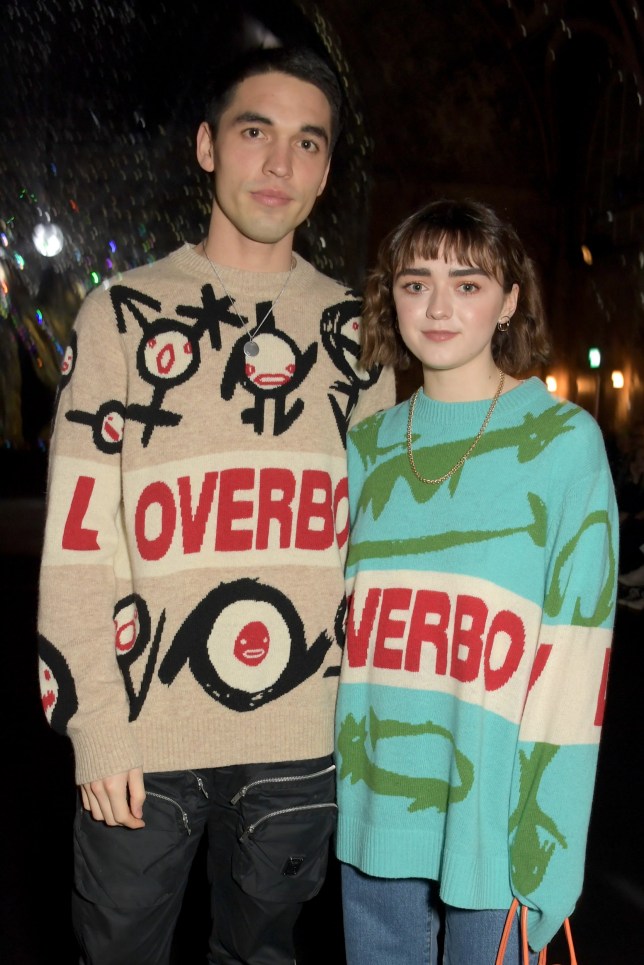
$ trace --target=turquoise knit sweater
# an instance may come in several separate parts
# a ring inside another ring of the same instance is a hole
[[[348,623],[336,718],[339,820],[337,850],[339,858],[376,877],[417,877],[439,880],[442,899],[452,906],[476,909],[508,908],[514,896],[529,907],[529,942],[537,951],[548,942],[574,908],[582,887],[584,858],[605,695],[615,601],[618,526],[613,484],[599,427],[585,410],[549,395],[542,382],[533,377],[500,398],[486,432],[462,469],[441,485],[425,485],[412,476],[405,447],[409,402],[368,418],[350,432],[348,449],[352,536],[347,565]],[[490,402],[446,404],[420,393],[414,414],[413,447],[417,469],[434,478],[448,471],[473,442]]]

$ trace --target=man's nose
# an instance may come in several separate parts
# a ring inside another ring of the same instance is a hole
[[[292,172],[292,157],[290,144],[276,140],[270,145],[265,161],[264,171],[278,177],[282,178],[289,177]]]

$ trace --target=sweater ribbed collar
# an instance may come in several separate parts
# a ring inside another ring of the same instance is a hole
[[[224,284],[233,298],[250,295],[256,300],[273,300],[288,277],[289,272],[272,272],[250,271],[222,265],[216,262],[216,266]],[[174,265],[180,270],[189,274],[202,283],[211,282],[217,294],[221,294],[221,287],[211,266],[203,255],[192,245],[186,243],[170,255]],[[295,263],[289,283],[289,290],[299,289],[306,281],[313,268],[300,256],[294,253]]]
[[[429,426],[454,428],[461,426],[470,431],[473,424],[482,422],[490,406],[490,399],[467,402],[444,402],[435,400],[429,397],[421,390],[418,395],[414,413],[414,430]],[[512,418],[512,414],[519,410],[524,410],[538,400],[543,404],[544,394],[548,396],[548,391],[541,380],[533,376],[506,393],[500,396],[491,420],[490,427],[498,417]]]

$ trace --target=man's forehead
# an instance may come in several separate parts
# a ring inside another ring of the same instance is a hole
[[[325,93],[313,83],[285,73],[274,71],[270,71],[252,75],[242,80],[235,89],[224,113],[233,114],[240,110],[251,111],[255,109],[254,104],[262,106],[260,113],[267,114],[267,105],[273,104],[275,110],[282,109],[286,105],[294,112],[308,112],[313,111],[318,115],[323,112],[329,126],[331,121],[331,107]]]

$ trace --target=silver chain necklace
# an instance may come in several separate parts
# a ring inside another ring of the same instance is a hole
[[[243,349],[244,353],[246,357],[254,357],[258,355],[259,351],[259,347],[255,339],[260,329],[276,306],[287,286],[296,263],[295,258],[292,256],[291,265],[287,277],[280,291],[271,304],[268,310],[262,319],[253,331],[251,331],[247,321],[241,316],[237,310],[233,299],[227,290],[215,265],[211,260],[206,252],[205,239],[202,242],[202,248],[204,255],[209,263],[230,303],[233,310],[246,330],[248,340]]]
[[[413,430],[412,426],[415,406],[418,396],[423,389],[419,388],[414,394],[410,403],[407,428],[407,451],[410,467],[415,477],[424,484],[431,485],[439,485],[448,479],[461,468],[477,446],[488,425],[502,391],[505,380],[505,373],[501,372],[498,385],[490,406],[481,426],[472,444],[451,469],[440,477],[434,478],[425,477],[420,474],[415,464],[412,445]]]

